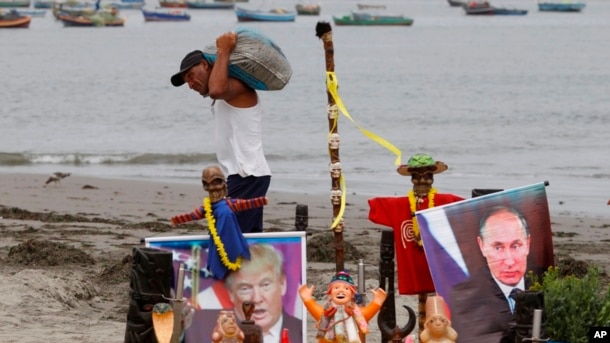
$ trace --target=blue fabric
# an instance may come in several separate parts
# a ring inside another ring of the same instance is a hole
[[[270,184],[271,176],[259,176],[261,177],[249,176],[244,178],[236,174],[234,174],[227,177],[228,196],[235,199],[250,199],[258,197],[265,196]],[[235,213],[242,233],[246,233],[263,232],[263,207],[259,207],[248,210]]]
[[[221,200],[211,205],[216,224],[217,233],[224,247],[230,262],[235,262],[240,255],[245,259],[250,259],[249,249],[246,240],[241,232],[235,215],[230,208],[225,200]],[[229,270],[226,266],[223,265],[222,261],[213,238],[210,238],[210,243],[208,253],[208,270],[211,271],[214,277],[220,280],[224,279]]]

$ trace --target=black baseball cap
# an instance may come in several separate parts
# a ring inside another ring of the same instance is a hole
[[[173,86],[178,87],[184,84],[185,82],[183,77],[183,73],[187,71],[194,66],[200,63],[204,59],[203,52],[199,50],[195,50],[188,53],[182,60],[180,66],[180,71],[171,77],[171,82]]]

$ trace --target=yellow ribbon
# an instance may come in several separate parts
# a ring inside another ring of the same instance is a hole
[[[395,165],[401,165],[401,151],[387,140],[369,131],[362,127],[351,117],[337,92],[338,86],[338,82],[336,76],[334,72],[327,72],[327,87],[341,113],[347,117],[351,121],[352,121],[365,136],[381,145],[396,155]]]
[[[346,188],[346,184],[342,174],[341,176],[340,174],[340,181],[342,193],[341,198],[340,210],[337,216],[333,222],[330,229],[334,229],[338,224],[342,218],[345,210],[346,202],[346,195],[347,193]]]

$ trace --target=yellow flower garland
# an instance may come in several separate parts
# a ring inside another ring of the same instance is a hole
[[[203,203],[205,212],[205,216],[208,222],[209,230],[213,240],[216,246],[217,251],[221,258],[222,263],[230,270],[234,271],[239,269],[241,266],[242,257],[240,255],[235,262],[231,262],[229,259],[223,244],[218,235],[217,230],[215,224],[215,219],[212,212],[211,202],[209,197],[205,197]]]
[[[410,190],[408,194],[409,201],[412,218],[412,226],[416,242],[419,246],[423,246],[423,243],[421,239],[419,227],[415,216],[415,212],[417,211],[416,203],[417,205],[417,200],[413,191],[414,190]],[[434,198],[437,191],[435,188],[431,188],[427,196],[428,198],[428,208],[434,207]]]

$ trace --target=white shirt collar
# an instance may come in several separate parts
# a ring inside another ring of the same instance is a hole
[[[283,322],[283,316],[281,316],[274,326],[270,329],[268,333],[265,333],[263,339],[264,343],[279,343],[281,338],[281,334]]]
[[[506,299],[508,300],[510,294],[513,289],[516,288],[523,290],[525,289],[524,284],[524,279],[522,278],[516,286],[512,286],[506,285],[504,284],[500,281],[492,274],[492,276],[495,281],[498,285],[502,291]]]

